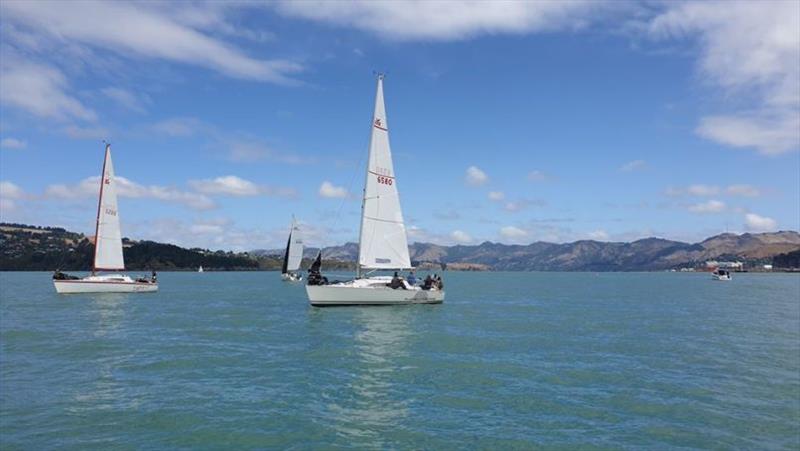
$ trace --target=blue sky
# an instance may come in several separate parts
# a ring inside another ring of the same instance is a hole
[[[0,66],[0,217],[5,221],[61,226],[91,233],[104,138],[111,141],[117,174],[121,177],[121,214],[125,236],[206,247],[238,250],[282,246],[293,213],[304,224],[310,245],[331,245],[355,240],[375,85],[373,70],[386,71],[385,91],[398,184],[411,240],[454,243],[602,240],[630,240],[650,236],[693,241],[721,232],[798,230],[800,221],[800,7],[797,2],[571,2],[509,3],[432,2],[110,3],[4,2],[0,6]]]

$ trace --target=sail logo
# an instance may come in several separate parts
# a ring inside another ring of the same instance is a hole
[[[105,184],[108,185],[110,184],[110,178],[105,178],[104,181]]]
[[[105,212],[108,215],[116,216],[117,215],[117,211],[113,209],[107,208],[106,207]]]
[[[391,259],[385,258],[375,258],[375,263],[380,264],[387,264],[391,263]]]
[[[385,131],[387,130],[385,126],[382,122],[381,118],[375,118],[374,123],[374,125],[375,127]]]

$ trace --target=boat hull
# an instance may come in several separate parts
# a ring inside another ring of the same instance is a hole
[[[127,276],[121,277],[105,277],[91,276],[82,279],[66,280],[53,280],[54,285],[57,293],[62,294],[95,293],[127,293],[154,292],[158,291],[158,284],[154,282],[142,282],[136,281]]]
[[[302,280],[302,276],[300,275],[289,273],[282,273],[281,276],[282,281],[287,282],[298,282]]]
[[[310,304],[316,306],[381,305],[428,304],[442,304],[446,295],[444,291],[415,289],[411,290],[393,289],[386,287],[364,287],[341,285],[321,285],[317,286],[307,285],[306,288]]]

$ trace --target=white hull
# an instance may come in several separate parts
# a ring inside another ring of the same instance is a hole
[[[419,287],[409,287],[409,289],[393,289],[385,286],[392,279],[387,277],[359,279],[353,281],[328,285],[307,285],[306,288],[310,304],[314,306],[374,305],[430,304],[437,304],[444,302],[445,292],[438,290],[423,290]]]
[[[728,275],[712,275],[712,279],[714,280],[721,281],[731,281],[732,279],[732,277]]]
[[[80,279],[70,280],[53,280],[56,291],[60,294],[91,293],[123,293],[146,292],[154,292],[158,290],[158,284],[150,282],[139,282],[134,280],[128,276],[121,276],[117,275],[111,276],[104,275],[102,276],[91,276]]]

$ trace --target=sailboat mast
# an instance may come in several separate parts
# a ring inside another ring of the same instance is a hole
[[[96,271],[97,252],[99,247],[99,236],[100,216],[103,197],[104,183],[104,179],[110,147],[110,143],[106,143],[104,155],[103,167],[102,168],[100,180],[100,188],[98,200],[98,204],[96,222],[95,245],[95,249],[92,267],[92,274],[94,275]]]

